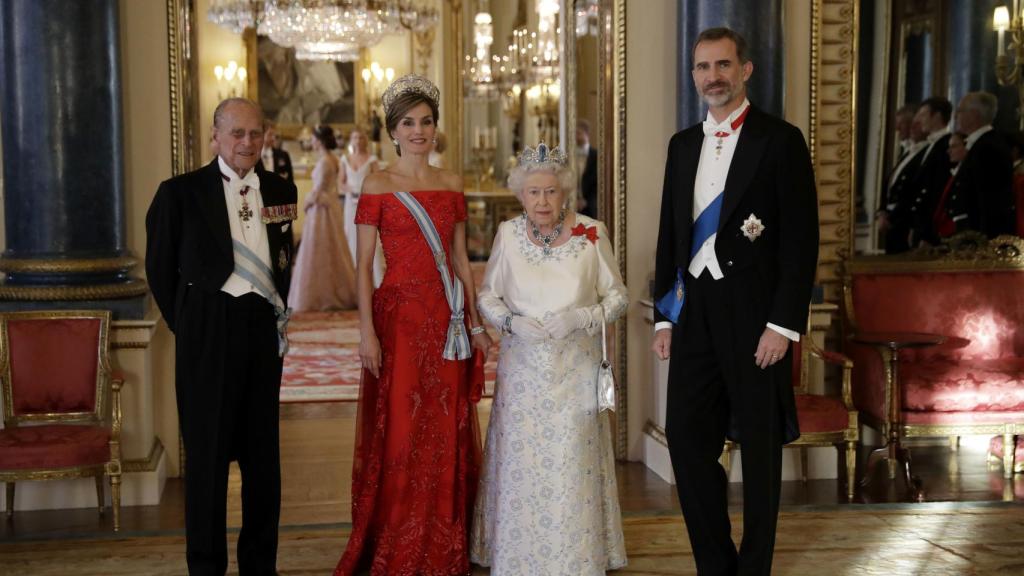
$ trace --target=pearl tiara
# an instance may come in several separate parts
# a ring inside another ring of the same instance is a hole
[[[414,93],[419,94],[431,101],[437,107],[440,97],[440,92],[436,85],[426,78],[416,74],[407,74],[393,81],[384,92],[382,96],[382,103],[386,115],[390,112],[391,106],[395,100],[400,96],[409,93]]]
[[[536,148],[525,147],[519,158],[519,165],[524,166],[528,164],[540,165],[547,164],[554,164],[560,166],[566,166],[566,156],[560,147],[550,148],[544,143],[540,142]]]

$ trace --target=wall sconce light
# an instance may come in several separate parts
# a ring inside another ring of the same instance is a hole
[[[247,69],[243,66],[239,67],[236,61],[230,60],[226,66],[216,65],[213,71],[218,83],[218,99],[223,100],[227,98],[240,97],[246,97],[247,93],[247,87],[246,80],[248,76]]]

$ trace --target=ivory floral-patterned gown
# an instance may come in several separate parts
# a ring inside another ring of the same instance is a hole
[[[564,339],[525,340],[513,334],[502,336],[495,393],[487,436],[482,477],[471,533],[471,560],[491,568],[491,576],[543,575],[548,576],[600,575],[626,564],[608,414],[597,412],[597,375],[602,356],[599,322],[586,331],[577,330]],[[566,243],[546,251],[528,240],[529,227],[524,216],[500,224],[479,295],[479,310],[493,325],[501,327],[504,317],[511,313],[541,320],[564,309],[599,306],[609,323],[625,312],[628,301],[604,224],[577,213],[578,228]]]
[[[364,369],[362,377],[353,478],[352,533],[346,550],[334,573],[345,576],[369,567],[373,576],[445,576],[469,574],[468,531],[478,478],[480,454],[476,406],[468,400],[470,361],[450,361],[442,358],[451,312],[434,259],[418,225],[404,205],[391,193],[361,196],[355,223],[377,226],[388,263],[382,285],[373,294],[373,322],[383,352],[379,379]],[[447,252],[457,223],[466,219],[464,195],[453,191],[416,191],[411,193],[422,205],[435,225]]]

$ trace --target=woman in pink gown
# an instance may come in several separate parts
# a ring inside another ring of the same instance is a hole
[[[347,576],[368,569],[373,576],[453,576],[469,574],[468,531],[474,501],[480,461],[479,434],[474,394],[470,388],[471,361],[443,357],[453,315],[435,258],[416,220],[395,193],[407,191],[423,209],[439,235],[448,274],[452,274],[463,282],[465,323],[453,325],[472,335],[472,347],[485,353],[490,343],[475,307],[475,290],[465,245],[466,208],[460,176],[429,166],[427,160],[436,128],[438,91],[427,79],[411,75],[397,79],[383,96],[389,134],[399,151],[399,159],[385,170],[369,175],[364,183],[356,217],[358,228],[358,270],[362,373],[352,485],[352,533],[334,575]],[[380,289],[373,289],[372,268],[379,234],[388,263]]]
[[[320,157],[312,172],[313,187],[307,196],[304,204],[305,216],[301,240],[295,261],[287,305],[294,311],[311,311],[356,308],[356,287],[353,263],[342,233],[342,209],[337,189],[339,162],[331,151],[338,147],[332,128],[328,126],[318,126],[313,132],[313,148],[318,152]]]

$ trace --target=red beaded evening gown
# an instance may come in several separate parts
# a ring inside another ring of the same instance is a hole
[[[468,535],[480,464],[480,444],[475,403],[469,402],[469,361],[451,361],[441,358],[451,313],[438,270],[423,235],[409,212],[393,194],[361,196],[355,222],[377,226],[388,265],[382,284],[373,294],[373,320],[383,353],[379,379],[363,370],[359,405],[352,494],[352,533],[334,574],[345,576],[368,568],[374,576],[442,576],[469,574]],[[412,195],[424,206],[446,247],[450,247],[456,223],[466,219],[465,196],[454,191],[416,191]]]

